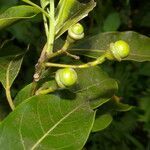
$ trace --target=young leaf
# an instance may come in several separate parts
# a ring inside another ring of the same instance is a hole
[[[134,106],[130,106],[130,105],[119,102],[115,104],[111,107],[115,107],[113,109],[117,111],[122,111],[120,112],[127,111],[128,111],[132,109],[133,107]]]
[[[132,31],[127,31],[129,32],[110,32],[96,35],[84,40],[77,45],[76,48],[72,48],[72,51],[78,54],[83,55],[90,57],[95,58],[99,57],[101,54],[105,52],[105,50],[109,49],[109,46],[111,42],[114,42],[118,40],[125,40],[130,45],[131,51],[128,57],[125,59],[123,60],[131,60],[141,62],[146,61],[150,61],[150,38]]]
[[[92,132],[97,132],[102,130],[108,127],[111,123],[113,119],[111,115],[109,114],[103,114],[105,115],[98,116],[95,120],[92,130]]]
[[[22,62],[23,58],[23,54],[19,54],[21,55],[10,56],[4,57],[0,57],[0,81],[5,89],[10,88],[15,79],[19,72]]]
[[[119,101],[117,101],[112,98],[111,100],[110,100],[102,106],[100,111],[104,112],[102,111],[106,112],[105,111],[109,112],[114,111],[118,111],[123,112],[131,110],[133,107],[133,106],[126,104],[123,103]]]
[[[88,13],[96,6],[96,2],[95,4],[94,0],[89,0],[91,1],[85,4],[80,3],[76,0],[60,0],[60,1],[56,10],[56,18],[57,22],[56,31],[56,38],[57,38],[63,34],[64,32],[68,30],[68,28],[81,20],[88,15]]]
[[[57,28],[58,28],[63,25],[63,24],[69,17],[70,15],[71,17],[71,10],[77,9],[77,5],[78,6],[81,4],[76,0],[60,0],[58,5],[57,7],[56,14],[56,18]]]
[[[71,100],[61,99],[57,96],[51,95],[44,95],[42,96],[36,96],[31,98],[27,100],[16,108],[0,125],[0,135],[4,138],[0,138],[0,147],[3,147],[3,149],[9,149],[11,146],[11,149],[24,149],[24,150],[28,149],[32,150],[39,149],[58,149],[63,150],[68,149],[73,150],[82,149],[87,139],[92,128],[95,117],[95,113],[91,110],[88,103],[84,102],[80,103],[80,101],[76,100]]]
[[[0,15],[0,30],[12,24],[16,23],[16,22],[21,20],[24,19],[31,18],[35,16],[39,13],[39,10],[31,6],[23,5],[19,5],[21,6],[17,6],[11,7],[5,11],[1,14]]]

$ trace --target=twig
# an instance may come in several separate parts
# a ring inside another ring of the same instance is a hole
[[[105,54],[99,57],[99,58],[94,61],[86,63],[87,64],[77,65],[72,65],[62,64],[52,63],[48,62],[50,63],[45,63],[45,67],[58,67],[62,68],[66,67],[75,68],[86,68],[90,67],[95,66],[102,63],[106,60],[106,58]]]
[[[50,19],[51,19],[51,16],[43,9],[34,3],[28,0],[21,0],[24,2],[36,8],[46,16]]]
[[[62,54],[66,51],[67,51],[68,48],[70,44],[66,39],[66,41],[62,48],[54,53],[49,55],[48,58],[49,59],[50,59],[57,56]]]

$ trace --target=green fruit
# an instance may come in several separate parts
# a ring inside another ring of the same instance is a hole
[[[79,40],[83,38],[84,36],[84,30],[83,26],[79,23],[78,23],[74,25],[69,28],[68,33],[69,37],[73,39],[74,40]]]
[[[77,74],[74,69],[70,68],[65,68],[63,69],[59,69],[56,73],[55,79],[59,87],[63,88],[74,85],[77,81]]]
[[[123,41],[124,40],[121,40],[117,41],[115,43],[111,43],[110,46],[110,50],[113,56],[113,57],[119,61],[121,61],[121,59],[125,58],[129,55],[130,49],[130,48],[127,42]]]

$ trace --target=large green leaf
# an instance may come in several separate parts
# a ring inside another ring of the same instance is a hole
[[[123,60],[131,60],[141,62],[146,61],[150,61],[150,38],[132,31],[127,31],[129,32],[111,32],[99,34],[86,39],[79,43],[76,47],[71,49],[73,51],[78,54],[82,54],[89,57],[96,58],[100,56],[101,54],[105,52],[105,50],[109,48],[109,44],[118,40],[124,40],[129,43],[131,50],[131,51],[128,57],[125,59]]]
[[[19,72],[22,62],[23,58],[23,54],[19,54],[19,55],[12,56],[0,57],[0,81],[5,89],[10,88],[12,84]]]
[[[17,6],[11,7],[5,11],[1,14],[0,15],[0,30],[18,21],[22,19],[32,18],[33,17],[39,13],[39,10],[34,7],[25,5],[19,5],[21,6]]]
[[[89,67],[91,68],[82,69],[78,69],[76,70],[78,75],[78,81],[76,85],[71,88],[70,88],[67,90],[61,90],[60,89],[59,94],[65,98],[70,97],[71,94],[73,98],[74,97],[78,97],[79,98],[86,99],[86,101],[90,101],[90,104],[93,109],[94,109],[100,106],[110,100],[111,98],[115,93],[118,89],[118,85],[116,81],[108,76],[100,67]],[[16,105],[20,104],[21,102],[30,97],[32,85],[30,84],[25,87],[19,92],[15,98],[15,101]],[[68,92],[71,91],[71,93]]]
[[[2,138],[0,138],[0,147],[4,149],[18,150],[22,150],[22,149],[26,150],[31,149],[29,150],[39,149],[50,150],[54,149],[67,150],[80,150],[84,145],[88,137],[93,125],[95,114],[90,108],[88,103],[84,102],[81,103],[79,100],[71,100],[61,99],[57,96],[51,95],[44,95],[42,96],[38,96],[30,98],[20,105],[4,120],[0,126],[0,134]]]
[[[89,67],[91,68],[82,69],[78,69],[76,70],[78,75],[78,82],[74,87],[72,90],[73,92],[79,94],[77,95],[82,95],[82,97],[85,97],[89,102],[90,100],[91,104],[92,108],[96,108],[108,101],[115,93],[117,91],[118,87],[118,85],[116,81],[108,76],[100,67]]]
[[[92,129],[92,132],[97,132],[102,130],[108,127],[111,123],[113,119],[111,115],[109,114],[103,114],[105,115],[101,115],[96,118]]]
[[[56,24],[57,22],[56,28],[56,32],[57,38],[62,35],[65,31],[67,31],[69,27],[81,20],[88,15],[88,13],[96,6],[96,2],[95,4],[94,0],[89,0],[91,1],[85,4],[80,3],[76,0],[60,0],[60,1],[56,10]]]

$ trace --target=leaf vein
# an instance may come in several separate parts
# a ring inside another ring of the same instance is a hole
[[[67,116],[65,116],[61,119],[53,126],[38,140],[31,148],[31,150],[34,150],[44,139],[45,138],[48,136],[51,131],[52,131],[63,121],[73,113],[83,105],[84,104],[80,105],[72,110],[73,111],[67,112],[69,113],[65,115]]]

